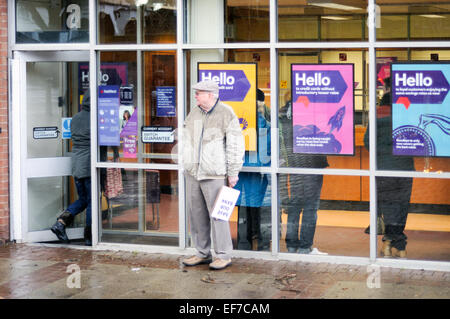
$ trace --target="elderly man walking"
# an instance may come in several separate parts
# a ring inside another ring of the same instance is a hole
[[[208,80],[200,82],[193,86],[197,106],[192,109],[185,121],[183,134],[183,163],[186,179],[186,192],[191,234],[197,254],[182,261],[187,266],[193,266],[207,263],[211,269],[217,270],[227,268],[231,263],[232,243],[229,222],[211,218],[214,202],[222,186],[227,185],[234,188],[238,180],[238,174],[243,164],[243,158],[245,151],[244,140],[238,119],[232,108],[219,100],[219,88],[216,82]],[[216,259],[212,262],[211,241],[214,247]]]

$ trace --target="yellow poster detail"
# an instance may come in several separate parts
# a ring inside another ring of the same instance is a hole
[[[208,80],[213,80],[217,82],[219,86],[219,97],[222,102],[232,107],[239,120],[245,140],[246,151],[257,151],[256,116],[256,108],[257,68],[256,63],[198,63],[198,77],[199,81]]]

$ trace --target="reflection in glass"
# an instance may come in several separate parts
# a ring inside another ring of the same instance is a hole
[[[162,245],[178,245],[178,176],[177,171],[121,169],[123,192],[110,197],[105,196],[106,179],[101,181],[102,189],[101,209],[102,213],[102,241],[111,242],[129,242]],[[107,169],[101,168],[101,173]]]
[[[16,43],[72,43],[89,42],[89,0],[73,0],[69,3],[60,0],[55,1],[47,0],[36,1],[22,0],[16,0]]]
[[[332,1],[314,0],[302,1],[278,0],[278,37],[279,41],[362,41],[367,40],[367,28],[366,24],[367,14],[367,0],[354,0]]]
[[[407,5],[403,3],[399,4],[399,1],[387,0],[377,0],[377,6],[380,14],[376,34],[378,40],[388,40],[392,41],[399,40],[448,40],[450,37],[450,1],[436,1],[438,2],[415,0],[407,1]]]
[[[270,116],[271,97],[270,94],[270,51],[263,49],[229,49],[225,50],[190,50],[186,51],[186,57],[188,66],[186,78],[188,79],[190,86],[197,83],[197,68],[199,62],[219,62],[256,63],[257,73],[257,81],[258,87],[264,94],[264,107],[266,116]],[[189,89],[186,92],[187,102],[187,113],[189,113],[191,107],[195,105],[194,97]]]
[[[122,1],[119,3],[112,1],[104,0],[100,0],[98,8],[99,32],[99,43],[105,44],[114,43],[127,43],[131,44],[142,43],[176,43],[176,0],[171,0],[129,1]]]
[[[176,0],[152,0],[142,7],[144,18],[144,38],[143,43],[176,43],[176,13],[177,15]]]
[[[178,115],[176,93],[177,86],[176,71],[176,51],[152,51],[150,52],[144,52],[143,58],[144,66],[144,81],[145,85],[144,96],[144,101],[145,107],[141,118],[144,126],[149,129],[154,129],[165,130],[172,137],[178,126]],[[142,161],[150,163],[174,163],[172,153],[176,143],[176,139],[168,140],[149,140],[142,139],[144,143],[142,150]],[[162,136],[165,132],[158,133]]]
[[[291,156],[287,152],[293,152],[292,146],[293,136],[293,123],[292,96],[291,69],[292,64],[306,65],[311,65],[313,70],[317,64],[317,69],[327,67],[327,64],[353,64],[354,70],[354,86],[352,91],[354,98],[354,110],[353,114],[354,124],[354,156],[328,156],[328,161],[331,168],[367,169],[369,164],[369,155],[366,149],[364,149],[363,137],[365,130],[364,124],[367,123],[368,104],[367,56],[367,52],[362,50],[335,49],[331,50],[324,50],[304,49],[300,50],[288,49],[288,50],[278,50],[279,73],[280,83],[280,93],[278,99],[280,107],[278,111],[279,117],[278,121],[280,132],[279,149],[280,166],[289,167],[300,165],[299,167],[309,167],[302,164],[290,164],[287,156]],[[317,112],[316,117],[318,119],[323,118],[324,112]],[[342,103],[338,108],[342,108]],[[310,111],[306,107],[305,111]],[[333,123],[330,122],[330,128]],[[327,124],[328,120],[323,123]]]
[[[78,198],[73,178],[68,176],[56,177],[32,178],[28,178],[28,231],[34,231],[49,230],[51,226],[55,223],[56,219],[67,206]],[[84,213],[77,215],[71,227],[84,227],[86,215]]]
[[[279,193],[280,227],[281,234],[280,241],[280,252],[318,255],[322,254],[352,256],[369,256],[369,236],[363,232],[369,223],[369,196],[368,189],[360,189],[361,176],[337,176],[302,174],[279,174]]]
[[[379,257],[404,258],[412,259],[450,261],[450,255],[450,190],[450,181],[446,179],[435,179],[388,177],[376,177],[378,218],[384,226],[378,233]]]
[[[174,163],[173,157],[177,154],[172,154],[176,143],[175,135],[178,124],[178,116],[176,92],[176,51],[125,52],[101,52],[101,85],[117,85],[120,89],[120,97],[118,113],[114,115],[118,127],[116,143],[103,143],[100,147],[100,161],[151,163]],[[143,88],[138,87],[137,70],[137,56],[141,56],[141,60],[143,70],[142,77]],[[138,97],[142,94],[143,105],[138,105]],[[99,110],[99,120],[102,121],[102,114]],[[104,122],[105,128],[108,123]]]
[[[376,53],[377,57],[377,142],[378,149],[377,153],[377,163],[378,169],[389,170],[403,170],[429,172],[449,171],[450,159],[445,157],[417,156],[413,157],[403,156],[392,156],[392,148],[392,105],[390,88],[392,81],[390,74],[390,67],[393,62],[404,62],[427,61],[433,63],[450,59],[450,50],[446,49],[422,50],[424,49],[378,49]],[[367,129],[364,136],[366,148],[367,150],[369,134]]]
[[[250,250],[270,250],[271,234],[271,204],[270,175],[266,174],[251,172],[239,172],[239,180],[235,188],[241,192],[236,205],[238,208],[238,224],[237,249]],[[244,167],[259,166],[270,166],[270,123],[268,120],[267,111],[264,107],[264,95],[262,91],[258,89],[258,100],[261,106],[258,110],[258,128],[257,132],[258,140],[258,148],[256,152],[252,151],[246,151],[245,156]]]
[[[265,42],[269,41],[269,0],[261,0],[257,1],[247,0],[214,0],[204,1],[188,0],[186,8],[187,15],[186,19],[187,39],[187,43],[224,43],[247,42]]]
[[[269,0],[254,1],[246,0],[247,1],[225,0],[225,30],[224,39],[226,43],[237,42],[258,42],[269,41]]]
[[[138,16],[137,12],[137,8],[134,1],[121,2],[117,4],[111,1],[105,0],[100,0],[98,3],[98,37],[99,43],[137,43],[137,20]]]

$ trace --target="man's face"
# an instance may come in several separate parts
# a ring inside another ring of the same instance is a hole
[[[195,93],[195,98],[197,102],[197,105],[203,107],[208,107],[212,100],[213,95],[212,92],[206,91],[196,90]]]

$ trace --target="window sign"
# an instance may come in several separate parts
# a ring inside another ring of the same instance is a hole
[[[141,134],[142,142],[145,143],[173,143],[174,141],[174,128],[170,126],[148,126],[146,127],[142,127]]]
[[[98,90],[98,130],[99,146],[120,146],[120,132],[119,109],[119,86],[100,86]]]
[[[256,73],[256,63],[198,63],[198,81],[213,80],[219,84],[219,99],[223,102],[231,106],[239,119],[245,139],[245,146],[247,151],[257,151],[256,118],[256,90],[257,86]]]
[[[354,77],[353,64],[314,64],[310,65],[304,64],[292,64],[291,69],[293,113],[293,153],[344,155],[354,155],[354,95],[353,91]]]
[[[62,118],[62,126],[61,124],[62,130],[62,139],[71,139],[71,124],[72,118]]]
[[[133,86],[129,86],[129,87],[124,86],[120,88],[120,103],[123,104],[130,105],[128,104],[133,104],[134,100],[134,88]]]
[[[100,69],[99,80],[102,86],[109,85],[114,85],[121,86],[121,93],[125,90],[124,94],[121,94],[121,101],[123,96],[126,103],[120,102],[123,104],[132,104],[128,101],[133,99],[133,91],[130,95],[129,89],[132,89],[132,87],[128,87],[128,64],[123,62],[119,62],[115,63],[101,63]],[[80,62],[78,67],[79,91],[79,96],[83,95],[86,90],[89,90],[89,62]],[[80,107],[82,100],[80,97]]]
[[[125,158],[137,158],[137,151],[138,119],[138,115],[137,108],[132,105],[120,105],[119,111],[121,127],[120,136],[121,141],[123,144],[123,154]]]
[[[156,87],[156,97],[157,117],[176,117],[176,106],[175,101],[176,103],[175,87],[169,86],[171,87]]]
[[[450,157],[450,96],[449,92],[450,86],[450,64],[446,63],[393,63],[392,68],[392,121],[393,155],[420,156],[437,156]]]
[[[37,127],[33,128],[33,138],[36,139],[53,139],[58,138],[58,134],[59,132],[58,127],[54,126],[55,127]]]

